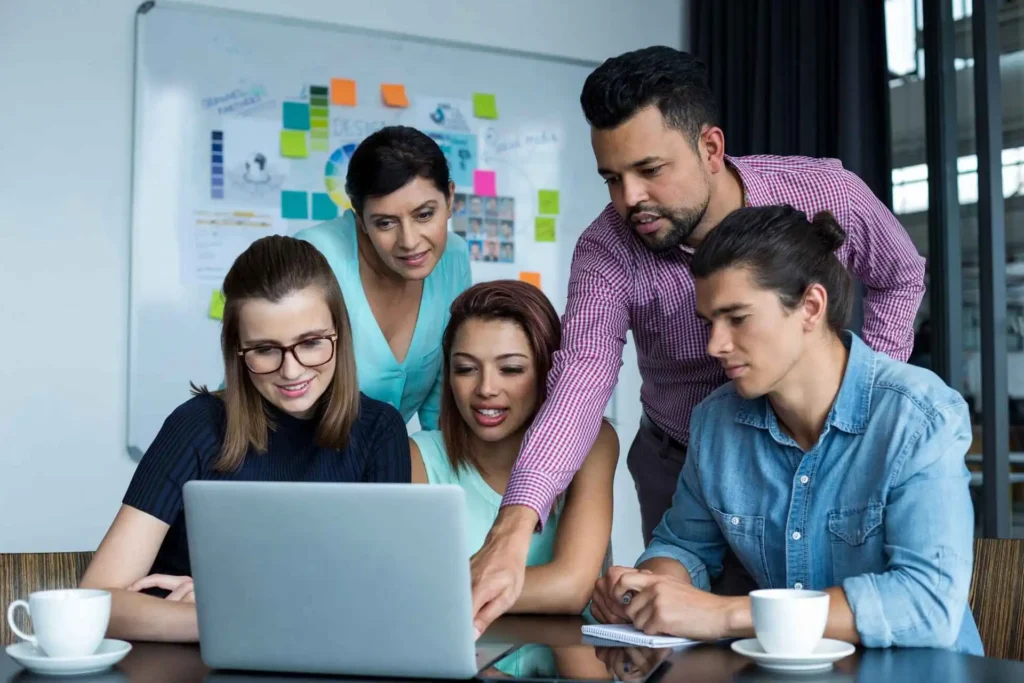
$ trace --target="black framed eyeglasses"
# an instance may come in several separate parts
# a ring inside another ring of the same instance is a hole
[[[308,368],[318,367],[331,361],[334,357],[336,341],[339,334],[335,333],[330,335],[311,337],[288,346],[282,346],[266,344],[240,350],[236,353],[242,357],[249,371],[255,374],[270,374],[278,371],[283,364],[285,354],[290,352],[299,364]]]

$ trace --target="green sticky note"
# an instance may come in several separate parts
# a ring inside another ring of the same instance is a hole
[[[209,317],[218,320],[223,320],[225,302],[225,298],[222,292],[216,289],[212,294],[211,301],[209,307]]]
[[[538,213],[542,214],[553,215],[559,214],[559,190],[545,190],[543,189],[538,191],[538,204],[539,206]]]
[[[540,242],[555,242],[555,219],[550,217],[541,217],[539,216],[535,218],[535,241]]]
[[[474,114],[477,118],[490,119],[499,119],[495,95],[484,93],[474,93],[473,98]]]
[[[280,137],[280,152],[282,156],[292,158],[304,158],[308,157],[307,138],[305,131],[288,130],[282,130]]]

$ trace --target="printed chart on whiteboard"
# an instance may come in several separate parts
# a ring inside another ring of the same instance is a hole
[[[351,156],[364,138],[387,125],[407,125],[419,129],[435,140],[447,159],[454,188],[450,230],[467,241],[475,279],[518,278],[540,285],[539,278],[525,262],[523,271],[515,267],[531,242],[555,242],[555,223],[559,208],[555,177],[545,178],[556,170],[560,130],[548,128],[525,132],[501,128],[497,96],[478,92],[465,99],[434,97],[407,92],[401,84],[379,84],[379,101],[371,96],[372,104],[359,104],[360,86],[352,79],[332,78],[321,84],[294,84],[296,96],[265,102],[253,113],[231,109],[212,123],[208,138],[209,190],[181,220],[182,282],[210,286],[214,298],[233,259],[254,240],[269,234],[290,234],[314,222],[331,220],[352,207],[344,186]]]

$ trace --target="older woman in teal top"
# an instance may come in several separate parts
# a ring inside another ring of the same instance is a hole
[[[367,137],[354,151],[347,171],[346,192],[353,207],[338,218],[297,232],[296,237],[310,242],[327,257],[342,290],[351,320],[358,377],[362,393],[396,407],[407,422],[416,414],[423,429],[436,429],[439,420],[442,360],[440,346],[452,301],[471,284],[467,245],[462,238],[447,231],[454,189],[445,157],[436,143],[426,134],[405,126],[387,127]]]
[[[477,552],[494,522],[524,436],[544,400],[547,375],[560,341],[560,324],[554,308],[539,289],[519,281],[491,281],[472,286],[455,300],[442,345],[445,368],[441,401],[441,430],[415,433],[410,444],[413,483],[455,484],[464,488],[467,514],[468,549]],[[555,507],[541,534],[534,534],[529,547],[522,549],[527,567],[523,591],[512,612],[581,614],[603,569],[611,532],[613,479],[618,456],[618,443],[614,430],[605,422],[585,462]]]

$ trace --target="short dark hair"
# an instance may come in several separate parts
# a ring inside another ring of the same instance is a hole
[[[664,46],[653,46],[623,54],[607,60],[589,75],[585,82],[580,99],[584,115],[591,126],[603,130],[617,127],[645,107],[652,105],[657,106],[666,122],[689,137],[691,143],[695,146],[705,125],[718,126],[718,114],[715,99],[708,85],[705,64],[691,54]]]
[[[776,292],[784,306],[792,310],[799,305],[809,287],[816,282],[825,288],[828,298],[827,319],[829,327],[838,334],[849,322],[854,299],[853,279],[835,254],[846,240],[846,233],[829,211],[818,212],[809,222],[805,213],[788,205],[741,208],[731,213],[704,239],[694,255],[691,270],[695,278],[706,278],[721,270],[731,267],[749,268],[759,286]]]
[[[375,132],[363,140],[353,153],[347,170],[345,190],[357,214],[361,214],[368,198],[385,196],[401,188],[415,178],[420,177],[430,180],[447,199],[449,195],[450,173],[446,158],[438,144],[429,136],[415,128],[404,126],[389,126]]]

